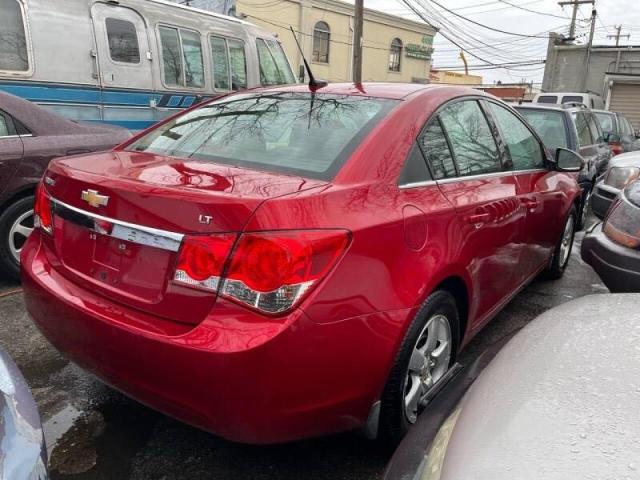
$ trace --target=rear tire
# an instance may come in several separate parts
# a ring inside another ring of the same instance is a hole
[[[381,398],[381,408],[379,426],[379,439],[389,447],[395,447],[406,433],[424,409],[419,400],[415,403],[416,393],[418,399],[446,373],[455,360],[459,343],[459,315],[455,298],[448,291],[440,290],[430,295],[421,307],[409,328],[399,349]],[[415,351],[424,350],[422,357]],[[444,345],[448,336],[448,346]],[[434,341],[436,347],[431,350]]]
[[[591,187],[584,193],[584,197],[582,200],[582,205],[580,211],[580,215],[578,219],[578,223],[576,227],[576,231],[580,231],[585,228],[586,224],[591,208],[591,200],[593,192],[593,187]]]
[[[0,216],[0,271],[12,279],[16,280],[20,280],[20,266],[19,257],[22,246],[26,241],[28,235],[33,228],[33,219],[34,197],[28,196],[10,204]]]
[[[562,277],[569,261],[574,240],[578,215],[575,206],[573,206],[567,218],[563,232],[555,249],[548,268],[545,272],[545,278],[556,280]]]

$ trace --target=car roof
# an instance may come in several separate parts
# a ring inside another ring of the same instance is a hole
[[[413,94],[428,91],[441,93],[444,95],[449,95],[457,93],[463,93],[481,95],[485,93],[467,87],[463,87],[446,85],[405,83],[366,82],[358,85],[351,83],[331,83],[326,86],[313,90],[306,84],[298,84],[252,89],[251,92],[278,92],[307,93],[314,92],[318,94],[348,95],[373,97],[391,99],[404,99]]]
[[[637,375],[640,368],[640,315],[637,294],[598,294],[572,301],[543,313],[512,338],[480,375],[458,406],[459,414],[447,447],[441,480],[465,479],[484,480],[565,480],[569,478],[634,478],[640,457],[640,380]]]
[[[545,110],[574,113],[577,112],[593,112],[594,110],[587,107],[571,106],[571,107],[560,104],[553,104],[535,103],[524,105],[518,105],[513,108]]]

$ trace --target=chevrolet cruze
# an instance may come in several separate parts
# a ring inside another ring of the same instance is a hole
[[[465,344],[523,287],[541,272],[559,278],[569,260],[580,188],[567,172],[580,170],[581,160],[562,148],[550,160],[539,138],[514,110],[492,96],[457,87],[391,84],[333,85],[318,89],[300,85],[256,90],[224,97],[179,114],[106,153],[60,158],[51,163],[37,192],[37,228],[21,252],[27,309],[44,335],[65,355],[109,384],[155,409],[237,442],[275,443],[364,427],[368,433],[396,442],[428,407],[428,400]]]

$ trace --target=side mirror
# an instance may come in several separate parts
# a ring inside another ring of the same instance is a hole
[[[573,151],[565,148],[557,148],[555,157],[556,167],[557,171],[570,172],[578,172],[582,170],[584,163],[584,159],[580,155]]]

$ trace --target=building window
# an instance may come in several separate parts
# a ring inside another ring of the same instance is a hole
[[[140,57],[137,33],[134,24],[128,21],[112,18],[107,18],[105,22],[110,54],[110,56],[113,61],[136,64],[140,62]]]
[[[0,35],[0,70],[8,71],[25,72],[29,70],[29,63],[26,32],[22,8],[21,4],[14,0],[0,0]]]
[[[313,53],[312,58],[314,62],[329,63],[329,57],[330,29],[327,23],[320,21],[315,24],[313,38]]]
[[[402,41],[398,38],[394,38],[391,44],[389,56],[389,70],[395,72],[400,72],[401,59],[402,49]]]

